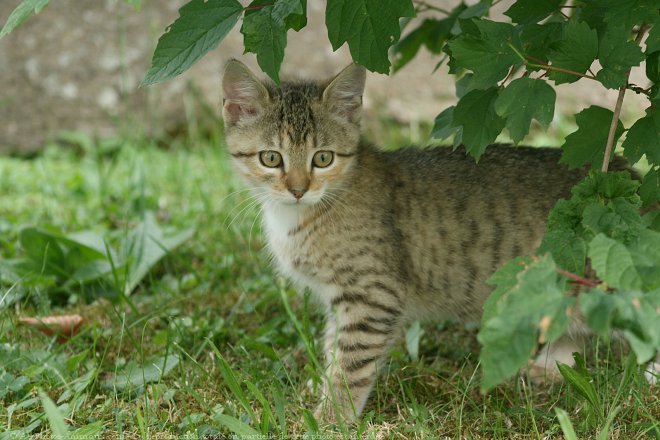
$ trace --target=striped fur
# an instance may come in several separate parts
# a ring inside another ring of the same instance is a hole
[[[491,146],[477,164],[461,150],[408,148],[392,152],[384,152],[360,140],[359,114],[365,71],[353,64],[328,83],[283,82],[280,87],[258,81],[242,63],[230,61],[224,78],[226,139],[237,170],[261,198],[265,236],[279,270],[301,287],[310,287],[328,314],[324,345],[329,367],[323,401],[349,421],[361,413],[376,377],[377,366],[408,321],[415,319],[479,319],[484,301],[492,289],[484,281],[495,269],[514,256],[533,253],[544,231],[547,214],[557,200],[568,195],[570,189],[585,173],[557,165],[560,150],[519,147]],[[283,156],[283,167],[272,169],[259,164],[259,151],[274,150]],[[323,150],[335,152],[333,165],[323,169],[311,166],[314,152]],[[292,176],[306,183],[304,196],[298,199],[291,193]],[[334,413],[321,407],[320,414],[327,417]]]

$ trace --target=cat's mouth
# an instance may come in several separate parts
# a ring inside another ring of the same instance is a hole
[[[286,195],[279,195],[273,199],[283,205],[290,206],[309,207],[317,204],[321,199],[321,195],[315,194],[310,194],[308,193],[298,198],[290,194]]]

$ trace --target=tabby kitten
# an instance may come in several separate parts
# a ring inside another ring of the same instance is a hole
[[[492,289],[484,280],[506,261],[518,255],[533,254],[542,237],[548,212],[559,198],[568,196],[571,188],[585,173],[557,165],[561,152],[555,149],[491,146],[476,166],[474,159],[449,148],[421,149],[408,148],[392,152],[381,151],[360,139],[360,117],[366,70],[353,63],[328,82],[284,81],[278,88],[271,82],[260,82],[245,65],[233,59],[226,66],[223,79],[226,142],[236,170],[262,199],[264,233],[279,270],[301,287],[310,287],[326,311],[325,352],[328,364],[327,379],[319,412],[327,418],[337,415],[351,421],[361,413],[375,380],[378,361],[384,357],[407,321],[431,319],[479,320],[484,301]],[[572,363],[571,352],[577,349],[569,340],[561,340],[543,352],[536,366],[554,368],[556,359]]]

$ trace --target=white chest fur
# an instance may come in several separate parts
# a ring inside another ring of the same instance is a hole
[[[263,211],[263,224],[269,249],[273,256],[281,273],[293,281],[299,287],[308,287],[321,298],[322,302],[327,302],[333,291],[337,287],[323,283],[295,267],[293,261],[314,252],[308,247],[314,245],[309,240],[303,244],[303,234],[291,234],[307,217],[309,208],[293,205],[265,205]]]

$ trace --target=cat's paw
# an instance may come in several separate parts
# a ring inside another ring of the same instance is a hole
[[[557,366],[557,361],[574,367],[575,361],[572,353],[581,351],[579,345],[572,339],[568,337],[563,337],[556,341],[543,346],[535,359],[529,361],[527,369],[528,376],[533,383],[538,385],[545,384],[547,385],[561,382],[563,378]]]
[[[538,385],[550,385],[560,383],[563,379],[556,365],[550,365],[538,363],[537,360],[530,360],[525,372],[533,384]]]
[[[324,399],[317,407],[314,412],[314,416],[317,422],[328,425],[335,425],[340,422],[347,424],[353,424],[356,420],[356,416],[351,406],[333,405],[328,399]]]

